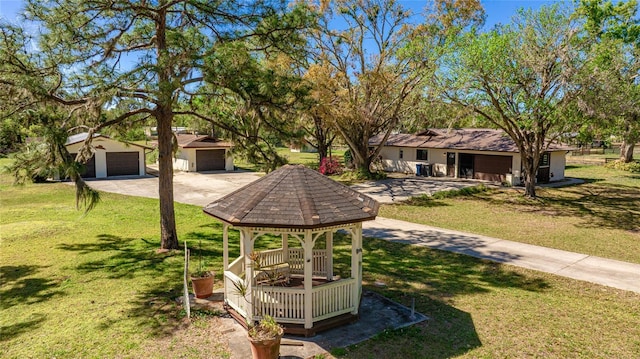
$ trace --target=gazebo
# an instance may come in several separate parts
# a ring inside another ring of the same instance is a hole
[[[362,270],[362,222],[375,219],[379,208],[377,201],[302,165],[286,165],[254,182],[204,207],[203,211],[223,222],[223,261],[225,302],[231,313],[242,323],[256,321],[269,314],[285,327],[286,332],[297,334],[312,335],[329,327],[352,321],[357,318],[361,294]],[[333,252],[333,234],[341,229],[351,237],[351,269],[348,278],[334,277]],[[254,243],[266,234],[281,236],[281,248],[255,251]],[[240,233],[240,256],[229,263],[229,228],[236,228]]]

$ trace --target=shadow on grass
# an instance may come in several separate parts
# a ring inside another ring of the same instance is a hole
[[[19,265],[17,266],[0,266],[0,278],[2,278],[2,285],[0,289],[0,309],[6,309],[12,306],[37,303],[49,300],[65,294],[60,288],[60,280],[55,278],[34,277],[40,270],[46,267],[35,265]]]
[[[408,353],[422,353],[424,358],[447,358],[457,356],[482,345],[477,333],[470,314],[454,307],[455,296],[487,293],[499,288],[510,288],[523,291],[542,292],[550,289],[550,284],[541,277],[523,275],[511,270],[502,264],[458,254],[418,246],[367,238],[364,242],[363,279],[365,287],[381,294],[390,299],[409,307],[414,303],[417,311],[429,317],[427,322],[403,329],[388,332],[353,348],[347,348],[344,354],[348,357],[349,352],[368,353],[378,353],[380,357],[400,357]],[[348,278],[350,271],[350,237],[337,233],[334,260],[337,273]],[[375,281],[384,283],[384,287],[374,286]],[[412,346],[410,351],[402,346]]]
[[[555,210],[554,215],[585,218],[581,225],[587,228],[603,228],[627,230],[640,230],[640,191],[634,187],[613,184],[601,185],[592,182],[592,184],[565,188],[561,191],[555,192],[551,195],[544,193],[540,195],[541,206]]]
[[[14,338],[26,333],[42,325],[46,318],[44,314],[37,313],[32,315],[34,319],[19,323],[10,325],[0,325],[0,333],[3,333],[0,336],[0,342],[7,341]]]
[[[159,242],[140,238],[124,238],[109,234],[100,234],[94,242],[63,244],[58,248],[81,254],[78,258],[80,262],[75,269],[82,274],[91,274],[89,281],[127,281],[113,286],[121,293],[107,293],[106,295],[116,296],[126,292],[135,294],[127,298],[127,309],[123,308],[121,316],[104,319],[98,326],[102,328],[107,328],[122,320],[133,320],[136,326],[150,335],[160,337],[172,334],[184,327],[185,323],[180,316],[180,308],[175,299],[183,295],[184,250],[180,250],[158,253]],[[179,238],[182,243],[186,240],[192,252],[192,264],[196,261],[193,256],[198,254],[197,246],[201,240],[202,246],[200,252],[212,269],[216,270],[216,276],[221,278],[220,270],[222,258],[222,234],[203,231],[188,233]],[[83,255],[88,256],[83,261]],[[204,227],[216,227],[213,225]]]
[[[7,309],[14,306],[21,305],[28,305],[48,301],[66,294],[60,287],[61,280],[54,278],[43,278],[35,277],[41,269],[46,267],[35,265],[20,265],[16,266],[0,266],[0,276],[1,280],[0,293],[0,309]],[[3,322],[0,326],[0,342],[12,339],[28,332],[42,325],[46,319],[45,314],[36,313],[32,313],[31,319],[17,323],[7,325]]]
[[[528,199],[524,197],[507,193],[494,193],[475,195],[474,199],[486,202],[488,206],[499,206],[513,209],[514,211],[527,212],[550,216],[573,217],[581,219],[580,226],[587,228],[602,228],[635,231],[640,230],[640,190],[636,187],[607,183],[601,183],[604,179],[586,178],[584,183],[576,185],[566,186],[559,188],[538,190],[536,199]]]

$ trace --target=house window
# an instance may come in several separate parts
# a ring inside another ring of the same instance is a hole
[[[399,151],[399,158],[402,159],[403,159],[403,151],[401,148]]]
[[[416,153],[416,159],[418,160],[422,160],[426,161],[428,158],[428,151],[425,149],[418,149]]]
[[[542,154],[540,161],[540,167],[548,167],[550,164],[550,153],[548,152],[546,152]]]

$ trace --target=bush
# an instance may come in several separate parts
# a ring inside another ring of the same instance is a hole
[[[353,168],[353,157],[350,149],[346,150],[343,156],[344,164],[346,168]]]
[[[617,160],[615,161],[609,162],[605,164],[605,167],[608,168],[626,171],[634,173],[640,173],[640,163],[639,161],[635,161],[627,163],[621,160]]]
[[[441,199],[457,197],[462,196],[469,196],[480,193],[489,191],[489,188],[483,184],[471,187],[467,187],[460,189],[443,191],[437,192],[432,195],[432,198],[437,199]]]
[[[329,175],[340,174],[343,170],[342,166],[336,158],[332,157],[324,157],[321,161],[318,171],[324,175]]]

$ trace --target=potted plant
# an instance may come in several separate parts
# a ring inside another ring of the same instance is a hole
[[[199,250],[198,269],[196,272],[192,273],[190,277],[194,293],[197,298],[207,298],[211,296],[213,292],[214,276],[214,272],[212,271],[206,270],[203,261],[201,249],[201,240],[199,246]]]
[[[248,333],[248,337],[251,347],[253,359],[275,359],[279,358],[279,352],[281,339],[284,331],[282,327],[269,315],[265,315],[257,324],[249,327]]]

